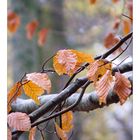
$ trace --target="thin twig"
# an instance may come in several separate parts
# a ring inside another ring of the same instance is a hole
[[[93,82],[90,81],[87,81],[83,87],[82,86],[82,90],[78,99],[75,103],[65,109],[60,111],[61,112],[56,112],[56,113],[48,117],[38,121],[34,122],[31,126],[33,127],[40,124],[41,123],[42,123],[56,117],[65,113],[72,109],[76,106],[78,105],[81,100],[83,95],[84,95],[86,89],[89,84]]]

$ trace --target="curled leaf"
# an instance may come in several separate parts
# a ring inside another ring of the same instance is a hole
[[[95,85],[96,83],[107,71],[107,70],[111,70],[112,68],[112,64],[106,60],[100,59],[101,60],[97,60],[94,62],[90,63],[90,66],[89,64],[87,75],[88,79],[94,82]]]
[[[51,82],[47,74],[45,73],[39,73],[33,72],[35,73],[26,74],[27,80],[30,80],[37,85],[45,90],[49,93],[50,93],[51,87]]]
[[[106,103],[106,98],[108,94],[111,87],[111,85],[113,78],[112,80],[112,75],[110,70],[107,70],[106,72],[102,77],[97,83],[95,87],[97,92],[97,94],[99,98],[99,104],[101,105],[103,103],[107,104]]]
[[[29,140],[35,140],[36,127],[36,126],[32,128],[31,128],[29,132]]]
[[[105,38],[104,41],[104,45],[106,48],[110,48],[114,46],[117,42],[119,42],[120,39],[116,37],[115,36],[111,31]]]
[[[68,140],[68,138],[65,132],[66,131],[64,131],[59,127],[57,123],[55,123],[55,126],[56,132],[59,138],[61,138],[63,140]]]
[[[31,127],[31,122],[29,117],[26,113],[16,112],[14,113],[10,113],[8,116],[8,120],[7,121],[10,128],[12,128],[16,129],[20,131],[29,131],[29,130]]]
[[[40,103],[39,99],[38,101],[38,96],[42,95],[44,93],[44,89],[35,84],[31,81],[30,81],[25,84],[23,86],[24,91],[26,95],[33,99],[36,103],[37,104],[39,105]]]
[[[59,75],[66,74],[70,75],[70,76],[79,68],[80,68],[81,65],[86,62],[92,62],[94,61],[92,57],[91,56],[75,50],[60,50],[60,52],[59,50],[53,60],[53,65],[55,70]]]
[[[69,132],[73,127],[72,120],[73,122],[73,115],[72,111],[71,111],[64,113],[62,116],[62,128],[65,132]]]
[[[8,105],[7,103],[8,107],[8,112],[10,112],[11,108],[11,103],[15,100],[16,100],[17,97],[21,95],[21,84],[22,83],[19,82],[15,83],[13,87],[12,87],[8,93],[7,97],[8,95],[8,101],[7,99],[8,103]]]
[[[39,23],[38,22],[37,20],[34,20],[30,22],[26,25],[26,33],[27,39],[31,40],[35,32],[36,28],[37,28]]]
[[[38,34],[38,45],[40,46],[44,46],[44,44],[45,44],[48,31],[48,29],[44,28],[40,30]]]
[[[124,102],[125,102],[131,93],[131,83],[130,82],[125,76],[118,72],[116,72],[115,75],[116,80],[115,78],[114,92],[119,96],[121,106]]]
[[[17,30],[20,25],[20,17],[15,13],[11,11],[9,11],[8,14],[8,30],[13,33],[17,31]]]

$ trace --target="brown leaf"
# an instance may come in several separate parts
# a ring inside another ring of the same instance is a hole
[[[31,122],[29,117],[26,113],[16,112],[14,113],[10,113],[8,116],[8,120],[7,121],[10,128],[14,128],[20,131],[29,131],[29,130],[31,127]]]
[[[51,87],[51,82],[47,74],[45,73],[39,73],[33,72],[35,73],[26,74],[27,80],[30,80],[37,85],[45,90],[49,93],[50,93]]]
[[[108,94],[111,87],[112,79],[112,75],[110,70],[107,70],[107,71],[97,83],[95,87],[96,88],[97,94],[99,98],[99,104],[101,105],[103,103],[107,104],[106,103],[106,98]]]
[[[45,42],[46,42],[46,38],[48,33],[48,29],[44,28],[40,30],[38,34],[38,45],[40,46],[44,46]]]
[[[115,37],[114,33],[111,32],[105,37],[104,42],[104,46],[107,48],[112,48],[115,44],[119,42],[120,39],[116,37]]]
[[[20,17],[15,13],[11,11],[9,11],[8,14],[8,23],[7,27],[8,25],[8,30],[13,33],[16,32],[20,25]]]
[[[120,23],[121,23],[119,18],[116,18],[113,24],[113,29],[116,30],[119,28]]]
[[[12,133],[10,129],[8,127],[7,132],[7,138],[8,140],[12,140]]]
[[[15,83],[13,87],[12,87],[8,93],[7,98],[8,96],[8,101],[7,99],[8,105],[7,103],[8,107],[8,112],[10,112],[11,108],[11,103],[15,100],[16,100],[17,97],[21,95],[22,91],[21,90],[21,84],[22,83],[19,82]]]
[[[27,39],[31,40],[34,34],[36,29],[37,29],[38,25],[39,24],[37,20],[33,20],[27,24],[26,27],[26,33]]]
[[[115,75],[116,80],[115,78],[114,92],[119,96],[121,106],[124,102],[125,102],[131,93],[131,83],[130,82],[125,76],[118,72],[116,72]]]
[[[112,65],[110,62],[109,64],[107,60],[99,59],[101,60],[97,60],[89,65],[87,75],[88,79],[94,82],[95,85],[96,83],[107,71],[107,70],[111,70],[112,69]]]
[[[62,50],[58,51],[56,55],[53,60],[53,65],[55,70],[59,75],[66,74],[70,75],[70,76],[79,68],[80,68],[81,65],[86,62],[92,62],[94,61],[91,55],[85,54],[81,52],[75,50],[71,50],[67,49],[69,50]]]
[[[65,132],[66,131],[64,131],[59,127],[57,123],[55,123],[55,126],[56,132],[59,138],[61,138],[63,140],[68,140],[68,138]]]
[[[123,34],[126,35],[131,31],[131,25],[130,20],[123,20]]]
[[[35,84],[31,81],[27,82],[27,83],[23,85],[23,89],[24,89],[26,95],[33,99],[36,103],[37,104],[39,105],[40,103],[39,99],[38,101],[38,96],[42,95],[44,93],[44,89]]]
[[[120,1],[121,0],[112,0],[113,3],[116,3]]]
[[[64,113],[62,116],[62,128],[65,132],[69,132],[73,127],[72,120],[73,122],[73,115],[72,111],[71,111]]]
[[[96,0],[90,0],[90,3],[91,5],[96,3]]]
[[[29,140],[35,140],[36,127],[36,126],[32,128],[31,128],[29,132]]]

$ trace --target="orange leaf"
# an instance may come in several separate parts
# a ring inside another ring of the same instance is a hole
[[[13,33],[16,32],[20,24],[20,17],[15,13],[11,11],[9,11],[8,14],[8,30]]]
[[[95,4],[96,2],[96,0],[90,0],[90,4]]]
[[[112,69],[112,65],[110,62],[109,64],[107,60],[99,59],[101,60],[97,60],[94,62],[90,63],[87,74],[88,79],[94,82],[95,85],[96,83],[107,71],[107,70],[111,70]]]
[[[12,133],[10,129],[8,127],[7,132],[7,136],[8,140],[12,140]]]
[[[26,25],[26,33],[27,39],[31,40],[35,32],[36,28],[37,28],[39,23],[38,22],[37,20],[34,20],[30,22]]]
[[[44,93],[44,89],[35,84],[31,81],[27,82],[27,83],[23,85],[23,89],[24,89],[26,95],[33,99],[36,103],[37,104],[39,105],[40,103],[39,99],[38,101],[38,96],[42,95]]]
[[[120,19],[118,18],[116,18],[113,24],[113,29],[116,30],[119,28],[120,23]]]
[[[38,45],[40,46],[44,46],[45,42],[46,42],[46,38],[48,33],[48,29],[44,28],[43,29],[42,28],[38,34],[39,38],[38,36]]]
[[[47,74],[45,73],[39,73],[33,72],[35,73],[26,74],[27,80],[30,80],[37,85],[45,90],[47,90],[48,93],[50,93],[51,87],[51,82]]]
[[[115,78],[114,92],[119,96],[121,106],[124,102],[125,102],[131,93],[131,83],[130,82],[125,76],[118,72],[116,72],[115,75],[116,80]]]
[[[29,131],[29,130],[31,127],[31,122],[29,117],[26,113],[16,112],[14,113],[10,113],[8,116],[8,120],[7,121],[10,128],[12,128],[16,129],[20,131]]]
[[[112,0],[113,3],[116,3],[120,1],[121,0]]]
[[[56,132],[58,136],[59,137],[63,140],[68,140],[68,138],[65,132],[66,131],[64,131],[59,127],[57,123],[55,123],[55,126]]]
[[[32,128],[31,128],[29,132],[29,140],[35,140],[36,127],[36,126]]]
[[[71,111],[64,113],[62,116],[62,128],[65,132],[69,132],[73,127],[72,120],[73,122],[73,115],[72,111]]]
[[[21,95],[21,83],[19,82],[15,83],[14,85],[10,90],[10,92],[9,90],[7,97],[8,95],[8,112],[10,112],[11,108],[11,103],[15,100],[16,100],[17,97]]]
[[[92,62],[94,61],[92,57],[90,56],[92,55],[85,54],[81,52],[74,50],[60,50],[60,52],[59,50],[53,60],[53,65],[55,70],[59,75],[66,74],[70,75],[71,76],[81,65],[82,64],[86,62]]]
[[[104,45],[106,48],[110,48],[114,46],[117,42],[119,42],[120,39],[116,37],[115,36],[111,31],[105,38],[104,41]]]
[[[123,20],[123,34],[126,35],[130,32],[131,28],[131,25],[130,20]]]
[[[99,98],[99,104],[101,105],[103,103],[107,104],[106,103],[106,98],[108,94],[111,87],[112,77],[111,72],[112,71],[108,70],[107,71],[97,83],[95,87],[97,92],[97,94]]]

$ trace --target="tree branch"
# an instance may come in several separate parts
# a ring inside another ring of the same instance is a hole
[[[32,99],[28,99],[26,100],[18,98],[15,102],[12,103],[12,111],[16,112],[20,111],[18,112],[24,112],[28,114],[39,108],[39,106],[35,104],[35,103]],[[96,97],[95,92],[93,93],[94,92],[90,93],[84,95],[82,100],[78,106],[73,109],[75,111],[88,111],[93,109],[89,107],[86,107],[89,105],[88,102],[88,101],[93,100],[95,104],[95,98],[97,101],[97,95]],[[122,74],[123,73],[127,72],[132,71],[132,62],[127,62],[129,63],[122,64],[118,67],[114,67],[113,70],[113,74],[119,70]],[[45,103],[49,103],[49,102],[54,100],[54,98],[59,98],[57,97],[61,95],[59,94],[60,95],[56,94],[51,94],[53,95],[46,95],[39,97],[40,103],[41,101],[41,106]],[[68,98],[66,102],[64,107],[67,107],[73,103],[75,102],[78,97],[78,95],[80,94],[76,93],[74,94]],[[82,103],[87,101],[87,106],[86,106]],[[115,94],[113,97],[115,97],[116,100]],[[59,99],[60,100],[62,97]],[[81,105],[83,104],[84,106]],[[115,98],[111,98],[113,99]],[[114,101],[116,101],[115,99]]]

